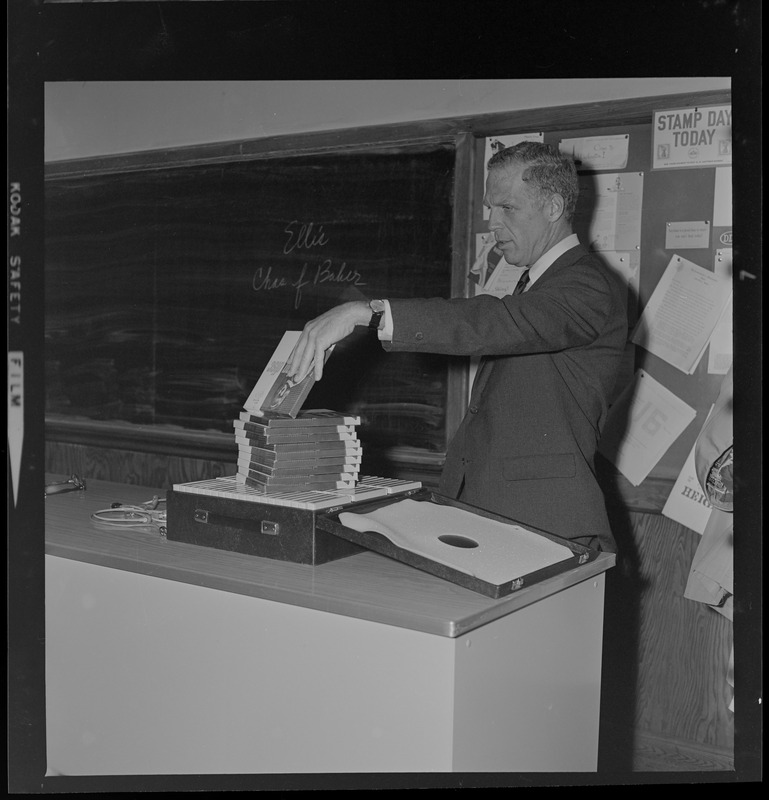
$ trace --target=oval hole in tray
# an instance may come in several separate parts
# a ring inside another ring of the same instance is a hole
[[[474,548],[479,546],[478,542],[467,537],[455,534],[446,534],[438,536],[439,541],[455,547],[466,548]]]

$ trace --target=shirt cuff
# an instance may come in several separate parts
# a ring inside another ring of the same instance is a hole
[[[392,341],[393,333],[393,319],[390,304],[388,300],[384,300],[385,308],[383,319],[383,327],[377,331],[379,340],[384,341]]]

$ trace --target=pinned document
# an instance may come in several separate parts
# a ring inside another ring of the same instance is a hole
[[[623,392],[611,408],[599,447],[599,452],[617,467],[620,472],[635,486],[641,484],[672,444],[695,418],[697,412],[643,370],[638,370],[634,381]]]
[[[631,336],[631,341],[687,374],[693,374],[731,296],[732,288],[731,281],[680,256],[673,255],[644,310]]]

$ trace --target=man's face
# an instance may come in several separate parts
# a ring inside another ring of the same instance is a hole
[[[491,168],[487,179],[484,203],[490,210],[489,229],[494,235],[499,249],[508,263],[519,266],[531,266],[552,244],[553,226],[547,214],[551,204],[541,201],[522,179],[524,169],[522,165],[511,164],[507,166]]]

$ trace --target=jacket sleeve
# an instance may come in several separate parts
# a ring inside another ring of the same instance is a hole
[[[383,342],[384,349],[396,351],[418,351],[467,356],[500,355],[553,352],[590,343],[598,337],[606,325],[615,325],[619,314],[624,321],[625,309],[616,284],[606,272],[590,263],[577,263],[563,270],[554,278],[546,274],[527,293],[499,298],[489,295],[454,299],[390,300],[394,326],[392,342]]]

